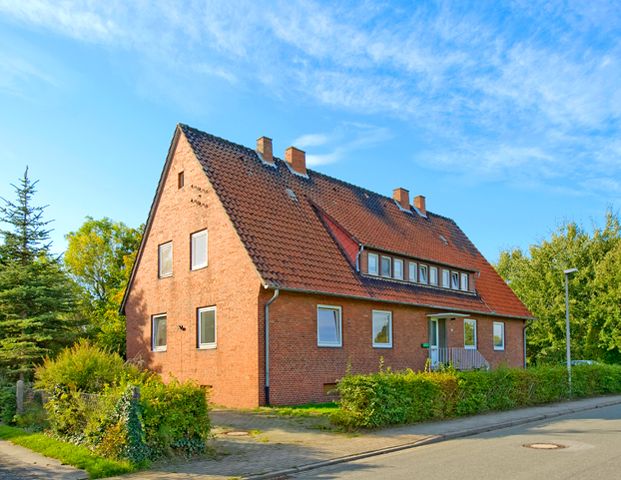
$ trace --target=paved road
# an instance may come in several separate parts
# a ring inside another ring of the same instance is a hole
[[[24,448],[5,441],[0,441],[0,480],[29,480],[34,479],[57,480],[82,480],[88,478],[86,472],[61,464],[59,461],[43,456]]]
[[[443,480],[460,479],[520,480],[543,479],[547,480],[574,479],[621,479],[621,404],[609,407],[573,414],[542,422],[505,429],[456,440],[425,446],[298,474],[292,478],[338,479]],[[536,443],[555,443],[567,447],[557,450],[533,450],[522,445]]]

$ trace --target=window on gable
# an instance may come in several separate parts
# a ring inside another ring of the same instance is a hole
[[[184,187],[184,172],[182,171],[178,173],[178,188],[180,189]]]
[[[373,275],[378,275],[379,273],[379,265],[378,267],[379,258],[377,254],[373,253],[368,253],[367,260],[368,261],[367,270],[368,274]]]
[[[461,290],[464,291],[468,291],[469,289],[469,277],[467,273],[461,273]]]
[[[470,319],[464,319],[464,349],[477,349],[477,339],[476,324],[476,320]]]
[[[167,346],[167,318],[166,314],[161,314],[159,315],[154,315],[152,318],[152,351],[165,351]]]
[[[442,272],[442,287],[445,288],[449,288],[450,286],[450,274],[449,270],[445,269],[443,269]]]
[[[392,264],[391,258],[386,256],[382,256],[381,259],[381,273],[382,277],[386,277],[390,278],[392,276],[391,273],[391,262]]]
[[[197,232],[191,235],[191,269],[195,270],[206,267],[208,264],[208,234],[207,230],[202,230],[204,231]]]
[[[438,271],[437,267],[431,266],[429,269],[429,284],[437,286],[438,284]]]
[[[159,276],[160,278],[172,276],[173,270],[173,246],[172,242],[169,242],[159,245],[158,249],[159,267]]]
[[[494,350],[505,350],[505,341],[504,322],[493,322],[493,344]]]
[[[216,306],[208,307],[198,309],[197,321],[198,323],[197,327],[198,337],[198,348],[202,348],[207,349],[212,348],[216,348]]]
[[[392,313],[389,311],[379,311],[373,310],[372,315],[372,329],[373,333],[372,346],[378,348],[392,348]]]
[[[341,307],[337,306],[329,306],[317,305],[317,345],[327,347],[342,347],[342,330]]]
[[[411,282],[417,282],[418,278],[417,271],[417,263],[413,262],[409,262],[408,267],[408,280]]]
[[[394,278],[396,279],[403,280],[403,260],[399,259],[394,259],[394,263],[393,267],[394,273]]]
[[[421,284],[428,284],[428,267],[425,265],[419,265],[419,280]]]
[[[460,286],[459,281],[459,273],[457,272],[451,272],[451,288],[457,290],[459,290]]]

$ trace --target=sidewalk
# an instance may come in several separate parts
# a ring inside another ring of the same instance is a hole
[[[358,434],[337,433],[325,430],[321,420],[280,417],[276,416],[227,410],[214,411],[211,415],[215,434],[212,446],[218,453],[218,458],[171,462],[153,465],[153,469],[117,478],[122,479],[168,480],[187,479],[205,480],[210,479],[228,479],[232,477],[261,478],[271,478],[327,465],[413,447],[420,445],[466,436],[567,414],[621,403],[621,396],[608,396],[476,416],[451,420],[396,427]]]
[[[11,442],[0,440],[0,480],[46,479],[53,480],[80,480],[88,478],[87,472],[69,466],[63,465],[57,460],[46,457],[26,448],[11,443]]]

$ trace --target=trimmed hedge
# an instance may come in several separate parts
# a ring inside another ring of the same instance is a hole
[[[517,368],[501,368],[489,371],[471,371],[415,372],[408,370],[399,372],[385,371],[362,375],[347,375],[338,382],[337,389],[340,395],[339,410],[331,417],[334,423],[350,428],[374,428],[394,424],[414,423],[423,421],[475,414],[554,402],[570,398],[567,379],[567,372],[564,366],[551,367]],[[621,366],[605,365],[586,365],[573,367],[572,384],[573,398],[615,393],[621,393]]]

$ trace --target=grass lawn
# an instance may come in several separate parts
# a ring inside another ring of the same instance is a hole
[[[285,416],[304,417],[323,417],[321,416],[329,417],[330,415],[338,410],[338,405],[334,402],[328,402],[326,403],[313,403],[291,406],[281,406],[259,407],[256,411],[260,413],[273,414]]]
[[[25,447],[49,457],[57,459],[64,463],[87,471],[91,479],[102,478],[132,472],[138,468],[127,461],[117,461],[104,458],[93,453],[85,447],[58,440],[41,433],[30,433],[18,428],[0,425],[0,439],[10,441],[15,444]]]

